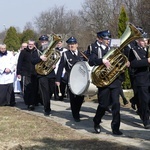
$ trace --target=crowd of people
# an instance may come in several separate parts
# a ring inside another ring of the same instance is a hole
[[[88,46],[84,53],[78,49],[78,40],[74,37],[70,37],[66,42],[68,48],[63,47],[64,41],[61,39],[54,48],[60,52],[60,59],[57,63],[52,66],[52,70],[47,74],[41,74],[37,72],[35,67],[38,63],[42,62],[46,62],[48,59],[44,52],[47,50],[50,40],[48,35],[43,35],[39,37],[40,45],[37,49],[36,41],[30,40],[26,43],[22,43],[21,48],[15,56],[11,51],[6,50],[6,45],[1,43],[0,48],[0,106],[15,106],[15,92],[16,84],[19,83],[20,89],[16,91],[18,91],[22,94],[25,105],[27,105],[28,110],[33,111],[39,104],[43,105],[44,109],[44,115],[48,117],[51,113],[51,102],[53,95],[56,100],[63,101],[67,92],[69,98],[72,115],[75,122],[80,122],[80,112],[84,99],[85,95],[76,95],[69,87],[69,76],[72,68],[77,62],[82,61],[86,61],[91,67],[103,65],[107,68],[111,67],[110,61],[104,57],[111,49],[110,45],[111,39],[111,34],[109,30],[105,30],[97,33],[96,41]],[[134,91],[134,96],[130,101],[132,108],[137,110],[137,114],[139,115],[145,129],[150,129],[150,73],[149,69],[150,63],[150,48],[147,35],[142,28],[138,27],[137,28],[140,32],[142,36],[138,39],[133,41],[125,47],[123,53],[127,56],[128,60],[125,64],[128,68],[133,91]],[[93,118],[93,126],[96,133],[101,133],[101,127],[100,123],[107,110],[111,111],[112,115],[111,129],[114,135],[120,135],[124,134],[120,130],[120,124],[121,120],[120,113],[120,94],[122,97],[124,105],[129,104],[125,97],[122,90],[122,85],[124,73],[122,73],[111,83],[109,85],[102,87],[97,86],[98,90],[97,96],[98,102],[98,106],[94,117]],[[55,58],[55,54],[50,57]]]

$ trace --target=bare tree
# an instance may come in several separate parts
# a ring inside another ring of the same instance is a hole
[[[64,6],[58,7],[55,6],[54,8],[50,9],[47,11],[41,13],[40,16],[35,18],[35,24],[36,26],[40,32],[40,33],[44,33],[44,34],[53,32],[56,33],[61,33],[59,34],[65,33],[67,29],[65,27],[66,22],[65,17],[66,17],[65,10]]]
[[[138,0],[137,6],[136,9],[138,17],[137,23],[142,26],[144,30],[150,34],[150,21],[149,23],[150,17],[150,1],[142,0]]]
[[[85,0],[82,4],[82,8],[83,9],[78,12],[71,11],[71,10],[66,12],[65,8],[64,6],[51,8],[51,9],[43,12],[37,17],[35,19],[35,24],[40,34],[49,34],[52,32],[63,35],[65,41],[70,36],[74,36],[79,40],[80,44],[80,46],[84,49],[86,49],[87,45],[93,41],[94,41],[96,37],[96,33],[100,31],[100,30],[104,30],[108,29],[111,31],[112,35],[113,38],[117,38],[118,32],[118,19],[120,12],[121,6],[122,8],[123,5],[127,12],[129,19],[130,22],[136,25],[141,25],[145,30],[146,28],[146,32],[149,32],[149,16],[150,18],[149,12],[150,2],[145,0],[91,0]]]
[[[72,12],[71,10],[66,13],[64,7],[65,6],[60,6],[62,7],[55,7],[52,9],[41,13],[40,16],[35,18],[35,23],[37,27],[40,32],[40,34],[49,34],[53,32],[57,34],[62,35],[63,39],[65,40],[71,36],[80,37],[80,39],[82,39],[81,34],[83,21],[79,16],[77,12],[76,14],[73,10]]]
[[[109,6],[110,0],[100,0],[102,1],[96,0],[86,0],[82,7],[83,7],[83,10],[79,13],[81,14],[83,19],[85,19],[83,20],[89,24],[86,24],[92,28],[94,32],[96,32],[100,30],[106,29],[107,28],[109,23],[108,21],[110,18],[111,11]]]
[[[26,22],[26,25],[24,26],[24,30],[31,29],[29,30],[34,30],[34,28],[31,22]]]
[[[129,17],[129,21],[137,26],[139,26],[143,27],[146,32],[150,33],[150,27],[149,29],[150,23],[149,21],[150,17],[150,1],[144,0],[121,0],[122,2],[125,6]]]

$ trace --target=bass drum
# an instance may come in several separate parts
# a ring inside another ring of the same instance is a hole
[[[78,62],[72,67],[69,78],[69,87],[73,94],[78,95],[93,96],[97,94],[97,87],[93,84],[91,82],[91,71],[93,67],[90,67],[88,63],[89,62],[83,61],[79,61],[81,62]]]

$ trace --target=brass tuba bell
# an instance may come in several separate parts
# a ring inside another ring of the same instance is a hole
[[[50,43],[48,45],[47,50],[46,48],[42,54],[43,56],[44,54],[47,58],[47,61],[42,61],[35,65],[35,69],[38,74],[42,75],[46,75],[48,74],[54,69],[53,66],[56,65],[57,62],[59,61],[60,57],[61,56],[59,51],[54,49],[56,48],[55,47],[60,40],[61,42],[61,37],[56,35],[57,34],[52,34],[50,39]]]
[[[132,24],[130,22],[126,28],[125,32],[123,34],[120,39],[121,41],[121,46],[115,49],[111,49],[103,58],[109,60],[111,66],[112,67],[108,68],[103,64],[99,66],[95,66],[92,71],[91,74],[92,83],[98,87],[104,87],[109,85],[122,73],[123,73],[126,67],[126,64],[128,60],[126,56],[122,53],[122,51],[126,45],[127,45],[134,40],[135,40],[142,37],[142,36],[141,32]]]

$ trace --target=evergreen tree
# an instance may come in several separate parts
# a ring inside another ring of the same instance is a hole
[[[21,42],[21,43],[26,42],[31,39],[36,41],[37,39],[35,34],[33,30],[29,29],[28,29],[24,31],[23,32],[20,37],[21,39],[20,38]]]
[[[7,49],[13,51],[13,50],[16,51],[19,49],[20,45],[20,40],[17,33],[16,29],[14,27],[10,27],[7,31],[5,38],[3,43],[5,43],[7,47]]]
[[[128,20],[128,17],[126,12],[124,6],[122,6],[119,17],[118,22],[119,20],[118,25],[118,35],[119,39],[124,32],[126,28]],[[126,89],[131,88],[131,85],[129,76],[128,71],[128,67],[125,71],[125,81],[123,83],[123,88]]]
[[[126,28],[126,25],[128,21],[128,17],[125,10],[124,6],[122,6],[121,10],[118,21],[119,21],[118,24],[118,35],[119,39],[124,32]]]

